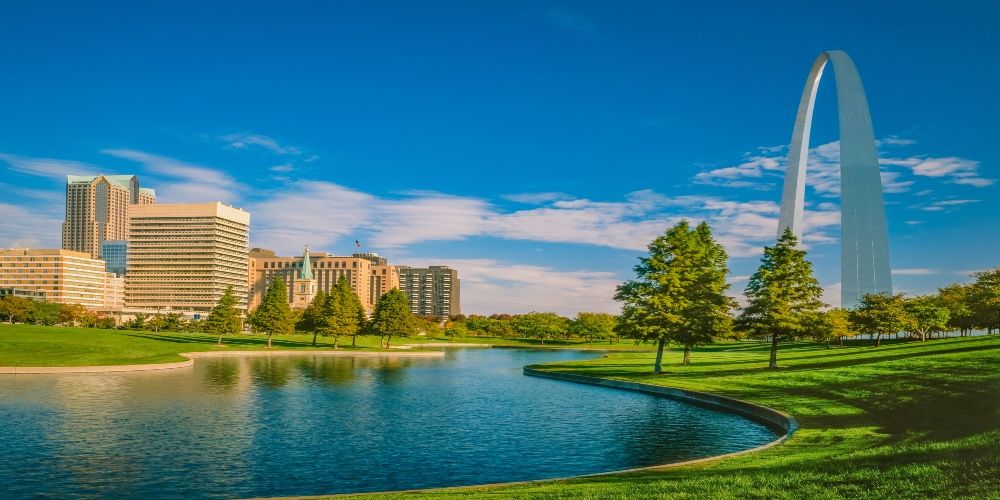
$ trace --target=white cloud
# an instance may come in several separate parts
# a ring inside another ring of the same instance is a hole
[[[32,158],[9,154],[0,153],[0,159],[8,164],[11,170],[20,173],[63,180],[70,174],[75,175],[95,175],[99,172],[99,168],[93,165],[82,162],[49,158]]]
[[[909,276],[918,276],[938,274],[940,272],[934,269],[924,268],[904,268],[900,269],[892,269],[891,271],[892,275]]]
[[[275,165],[269,168],[269,170],[274,172],[285,173],[290,172],[294,170],[294,166],[290,163],[285,163],[283,164]]]
[[[302,149],[294,146],[281,145],[277,140],[265,135],[246,132],[239,132],[220,136],[218,139],[226,143],[230,148],[244,150],[254,147],[258,147],[279,155],[302,155]]]
[[[458,270],[461,283],[461,304],[464,314],[519,313],[534,311],[551,311],[567,316],[572,316],[581,311],[595,311],[617,313],[620,307],[610,299],[615,294],[615,287],[623,280],[613,273],[590,271],[560,271],[549,267],[506,262],[490,259],[436,259],[419,258],[406,261],[410,265],[420,266],[446,264]]]
[[[62,217],[57,210],[29,210],[20,206],[0,202],[0,248],[61,248],[61,229]]]
[[[102,153],[140,163],[145,171],[154,178],[154,182],[144,182],[142,184],[156,188],[158,201],[165,203],[224,201],[230,203],[236,202],[244,188],[229,175],[217,169],[188,163],[183,161],[168,157],[131,149],[105,149]]]
[[[820,298],[821,301],[831,307],[841,307],[841,292],[842,286],[840,282],[836,282],[824,287],[823,292]]]
[[[914,206],[924,211],[945,211],[963,205],[979,202],[981,200],[973,199],[949,199],[945,200],[940,200],[934,201],[928,204]]]
[[[515,193],[502,195],[501,198],[518,203],[531,204],[539,204],[572,198],[570,195],[558,192],[529,192],[525,193]]]

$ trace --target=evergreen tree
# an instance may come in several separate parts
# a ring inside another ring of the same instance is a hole
[[[339,306],[337,312],[337,319],[336,323],[338,331],[343,335],[352,335],[352,346],[356,344],[356,337],[359,332],[363,328],[366,317],[364,308],[357,294],[350,285],[346,277],[342,276],[339,280],[335,289],[338,296]],[[337,344],[335,339],[335,349]]]
[[[879,347],[882,335],[896,334],[907,326],[908,318],[904,305],[904,299],[902,294],[894,295],[880,293],[878,294],[866,294],[862,296],[857,306],[849,315],[853,328],[862,333],[867,333],[876,337],[874,347]]]
[[[807,252],[797,249],[797,239],[787,227],[773,247],[765,247],[760,266],[750,279],[744,292],[749,302],[736,320],[737,328],[753,336],[771,338],[769,368],[777,368],[777,354],[779,343],[807,335],[811,326],[815,327],[822,303],[819,299],[822,293],[822,289],[813,274],[812,265],[805,257]]]
[[[288,303],[288,296],[284,280],[279,278],[273,280],[268,286],[261,303],[250,316],[249,323],[255,330],[263,332],[267,335],[267,347],[272,348],[272,334],[291,334],[295,328],[292,318],[292,312]]]
[[[296,326],[300,330],[313,333],[312,345],[315,346],[317,337],[323,326],[324,316],[324,312],[327,296],[323,290],[319,290],[313,298],[310,303],[302,313]]]
[[[707,224],[703,222],[692,230],[687,221],[682,221],[649,244],[649,256],[640,258],[640,262],[634,269],[637,278],[618,287],[615,299],[623,303],[623,313],[618,327],[638,338],[657,342],[657,353],[654,370],[661,374],[663,349],[667,342],[674,342],[684,347],[683,364],[689,364],[691,350],[729,332],[731,324],[730,310],[733,302],[726,294],[727,254],[722,246],[715,242]]]
[[[238,301],[234,294],[232,286],[229,286],[216,305],[214,306],[204,324],[204,331],[218,336],[217,345],[222,346],[222,339],[225,334],[236,335],[242,330],[242,317],[239,310],[236,308]]]
[[[397,289],[392,289],[379,299],[369,325],[370,329],[383,337],[387,337],[384,348],[388,350],[392,336],[410,336],[415,330],[413,315],[410,310],[409,301],[405,294]]]

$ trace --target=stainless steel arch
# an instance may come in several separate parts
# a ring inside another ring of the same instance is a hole
[[[841,302],[843,307],[853,307],[864,293],[892,292],[888,247],[888,234],[875,138],[867,101],[859,74],[853,62],[846,52],[835,50],[822,52],[815,61],[809,74],[798,109],[789,150],[780,211],[778,235],[788,228],[801,238],[810,131],[816,92],[824,69],[828,61],[832,62],[836,79],[840,140],[841,214]]]

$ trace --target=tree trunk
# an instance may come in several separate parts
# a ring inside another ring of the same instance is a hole
[[[926,333],[925,331],[921,331],[920,334],[921,342],[926,341]]]
[[[665,343],[665,340],[661,338],[662,339],[658,339],[656,360],[655,358],[654,372],[658,374],[662,373],[662,363],[663,351]]]
[[[335,351],[338,347],[339,341],[339,335],[335,334],[334,337],[334,343],[333,348]]]
[[[222,341],[223,335],[221,332],[218,337],[217,345],[220,346],[222,346]]]
[[[388,350],[390,346],[391,339],[391,335],[390,335],[386,337],[385,349]]]
[[[314,333],[312,341],[312,346],[314,346],[315,348],[317,341],[318,331],[314,329]]]
[[[541,341],[541,346],[545,346],[544,345],[545,338],[544,335],[540,337]]]
[[[772,335],[772,339],[770,351],[769,368],[777,368],[777,359],[778,343],[778,339],[776,335]]]
[[[883,334],[879,333],[878,333],[875,338],[875,342],[874,347],[876,347],[876,348],[880,346],[881,335]]]
[[[682,365],[690,365],[690,363],[691,347],[686,345],[684,348]]]
[[[356,346],[356,341],[357,333],[356,333],[352,335],[352,347]]]
[[[267,335],[267,346],[269,349],[272,348],[272,344],[271,340],[272,334],[269,332]]]
[[[839,347],[843,347],[843,336],[841,335],[842,336],[838,336],[838,343]]]

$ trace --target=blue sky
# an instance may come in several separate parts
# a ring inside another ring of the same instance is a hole
[[[0,246],[58,247],[66,173],[134,173],[165,202],[222,200],[252,211],[252,244],[297,254],[304,245],[337,253],[351,253],[355,238],[399,264],[450,264],[460,270],[465,312],[614,310],[613,287],[626,278],[647,242],[681,217],[709,221],[730,252],[734,292],[741,291],[765,244],[773,243],[784,156],[802,86],[812,61],[822,49],[844,49],[855,59],[866,88],[882,156],[895,287],[904,293],[923,293],[1000,263],[997,198],[1000,193],[996,124],[1000,70],[996,65],[998,8],[989,2],[712,2],[683,6],[660,2],[425,2],[156,2],[4,2],[0,10]],[[821,85],[814,128],[806,240],[830,303],[839,296],[836,104],[830,71]]]

